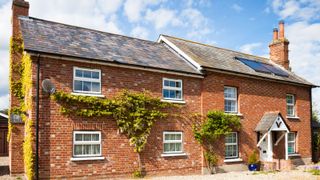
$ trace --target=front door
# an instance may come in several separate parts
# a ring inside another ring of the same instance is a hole
[[[0,156],[8,156],[8,148],[7,137],[6,139],[7,135],[7,131],[9,130],[5,129],[1,129],[0,127]]]
[[[267,135],[266,138],[264,138],[260,145],[260,161],[267,161],[268,159],[268,146]]]

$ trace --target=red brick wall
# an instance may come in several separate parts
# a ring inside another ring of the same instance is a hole
[[[137,169],[137,154],[133,152],[133,148],[129,144],[128,139],[123,135],[119,134],[115,123],[112,119],[104,118],[91,118],[67,117],[60,114],[59,106],[45,94],[42,94],[40,102],[40,177],[64,177],[89,176],[93,175],[105,177],[118,176],[127,176]],[[126,89],[140,91],[145,89],[150,91],[155,95],[161,97],[162,89],[162,77],[182,79],[184,84],[183,90],[186,103],[183,108],[175,113],[180,114],[188,114],[194,112],[200,112],[201,79],[186,77],[180,77],[172,75],[104,66],[73,62],[41,58],[41,80],[48,78],[56,85],[58,90],[62,90],[66,92],[72,92],[73,66],[88,68],[96,68],[102,70],[102,94],[107,97],[111,97],[121,90]],[[148,174],[197,174],[201,173],[202,159],[201,146],[194,140],[190,122],[185,118],[175,118],[171,117],[157,122],[151,133],[144,151],[141,156],[142,163]],[[71,162],[72,152],[72,140],[73,130],[101,130],[102,134],[102,154],[107,160]],[[183,131],[184,150],[188,155],[185,157],[172,157],[166,158],[160,156],[163,150],[162,140],[163,131],[171,131],[169,130]],[[34,73],[34,84],[36,77]]]
[[[296,131],[298,134],[297,142],[298,144],[297,149],[302,158],[311,158],[311,138],[310,115],[310,89],[305,87],[277,83],[234,76],[216,73],[209,73],[203,81],[203,103],[204,113],[213,109],[224,110],[224,86],[230,86],[237,87],[238,93],[239,112],[242,114],[241,119],[242,128],[239,134],[239,147],[240,157],[246,161],[247,157],[251,153],[253,149],[256,149],[257,140],[257,136],[254,130],[257,124],[265,113],[269,111],[280,111],[291,131]],[[286,119],[286,93],[295,94],[296,98],[297,114],[299,118],[298,120],[294,119]],[[224,149],[222,142],[219,152],[221,157],[220,164],[223,164]]]

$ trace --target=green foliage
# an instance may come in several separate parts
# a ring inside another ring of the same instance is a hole
[[[23,54],[23,40],[20,36],[15,38],[11,38],[10,45],[10,92],[20,101],[20,105],[16,107],[12,107],[9,111],[9,117],[12,113],[20,115],[25,123],[25,133],[23,145],[23,153],[25,170],[27,175],[28,179],[32,180],[34,176],[34,165],[33,142],[33,138],[32,127],[33,121],[28,115],[32,108],[32,97],[31,93],[32,89],[32,62],[30,56],[27,54]],[[8,133],[7,140],[10,141],[11,136],[14,126],[9,122],[9,128]],[[13,57],[22,59],[18,62],[13,62]],[[15,79],[12,78],[12,74],[15,74]]]
[[[240,119],[238,116],[227,114],[221,111],[209,111],[207,115],[207,120],[203,123],[199,125],[196,125],[193,127],[195,139],[201,144],[204,144],[206,140],[206,142],[213,142],[221,137],[221,136],[226,135],[233,131],[235,129],[239,129],[241,126]]]
[[[248,160],[248,164],[255,164],[259,163],[257,152],[255,149],[252,154],[249,156]]]
[[[214,172],[214,167],[216,167],[218,162],[218,156],[216,155],[217,154],[211,151],[207,151],[205,152],[204,153],[204,157],[206,161],[208,164],[208,166],[211,172],[209,173],[213,174]]]
[[[215,148],[214,147],[214,143],[223,136],[228,134],[234,130],[238,130],[241,126],[240,119],[238,116],[227,114],[221,111],[209,111],[207,115],[207,117],[205,121],[201,123],[195,123],[193,127],[194,136],[197,141],[203,146],[206,151],[204,154],[204,156],[208,165],[209,170],[210,168],[211,173],[213,173],[213,170],[216,165],[218,160],[217,156],[214,152]]]
[[[318,151],[320,147],[320,134],[316,133],[314,133],[313,136],[313,144],[312,148],[313,146],[313,151]]]
[[[165,117],[168,115],[165,110],[173,105],[165,102],[161,102],[159,98],[154,98],[147,92],[138,92],[124,91],[120,93],[112,99],[104,99],[95,97],[79,96],[73,95],[58,91],[52,95],[52,98],[58,102],[61,106],[61,112],[66,115],[74,115],[84,117],[99,117],[106,116],[111,117],[115,120],[119,130],[128,137],[130,144],[134,146],[134,151],[137,152],[140,157],[140,153],[144,148],[153,126],[156,121]],[[141,172],[141,167],[140,158],[139,159],[139,164],[140,168],[139,172]],[[138,172],[133,173],[139,176]]]
[[[320,174],[320,169],[314,169],[307,171],[309,172],[313,175],[319,176]]]
[[[135,170],[132,175],[134,178],[143,178],[144,177],[142,171],[138,170]]]

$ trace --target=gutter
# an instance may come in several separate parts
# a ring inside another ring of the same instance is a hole
[[[71,61],[78,62],[94,64],[99,65],[104,65],[116,67],[120,67],[130,69],[140,70],[154,72],[169,74],[184,76],[198,78],[204,78],[202,74],[200,73],[193,73],[175,70],[169,70],[161,68],[138,65],[123,63],[116,61],[104,61],[100,59],[96,59],[80,57],[65,55],[52,53],[48,53],[44,52],[31,50],[25,49],[26,52],[33,56],[37,56],[39,53],[43,57],[54,58],[54,59]]]

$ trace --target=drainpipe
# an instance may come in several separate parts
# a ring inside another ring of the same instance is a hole
[[[36,162],[35,166],[36,172],[35,170],[36,175],[35,179],[38,180],[39,180],[39,90],[40,72],[40,54],[38,54],[37,59],[37,71],[36,88],[36,158]]]
[[[313,150],[314,142],[313,132],[312,121],[313,121],[312,116],[313,111],[312,110],[312,88],[310,88],[309,97],[310,95],[310,119],[311,135],[311,160],[313,163],[314,159],[314,154]]]

